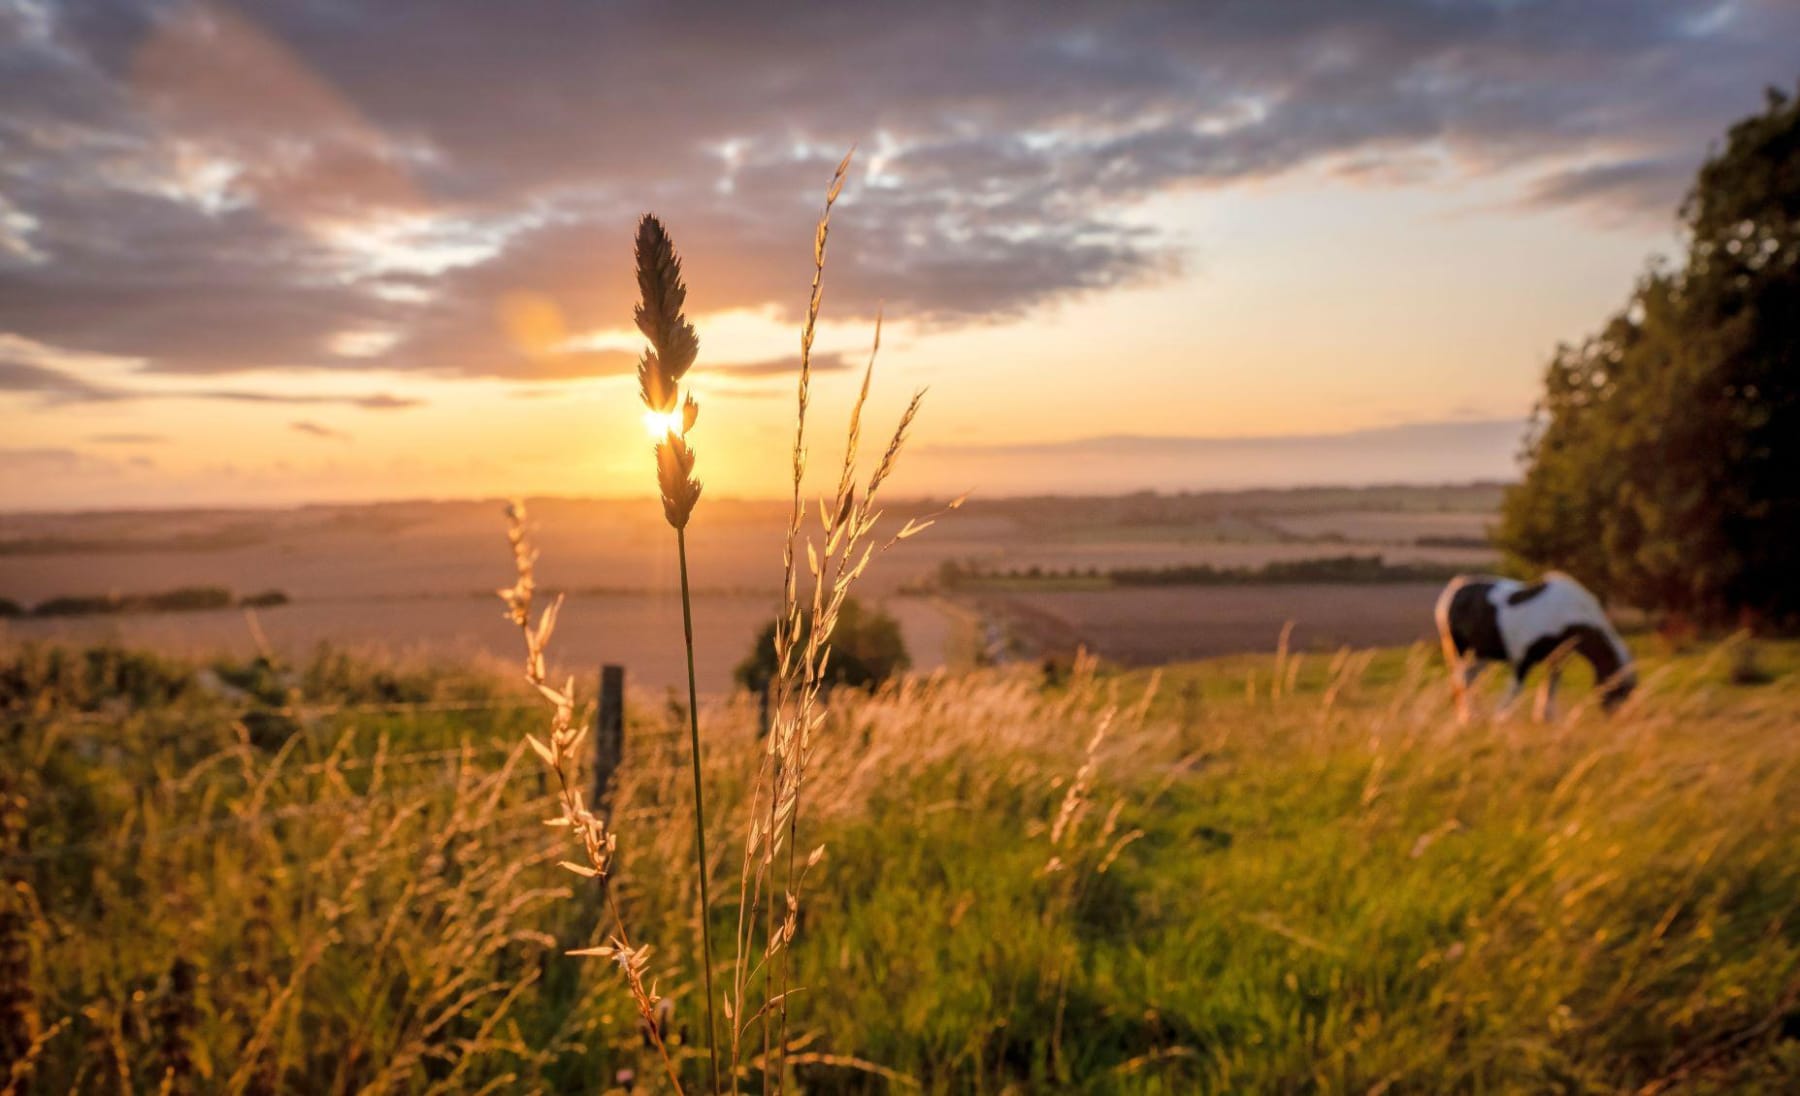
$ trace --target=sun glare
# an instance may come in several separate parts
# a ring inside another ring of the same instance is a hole
[[[642,418],[647,433],[652,440],[659,441],[669,434],[681,434],[683,425],[681,409],[668,412],[644,411]]]

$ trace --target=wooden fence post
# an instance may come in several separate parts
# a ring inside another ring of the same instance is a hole
[[[608,805],[617,770],[623,762],[624,696],[624,667],[608,664],[601,667],[595,734],[595,770],[592,803],[596,811]]]

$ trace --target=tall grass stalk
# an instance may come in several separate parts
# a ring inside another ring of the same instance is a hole
[[[714,1092],[720,1090],[712,964],[712,947],[710,933],[710,906],[708,885],[709,863],[706,847],[706,825],[698,715],[693,628],[685,530],[677,528],[677,537],[688,690],[688,715],[696,842],[696,853],[702,947],[703,983],[707,999],[707,1043]]]
[[[686,288],[682,278],[680,259],[666,230],[653,214],[640,219],[635,252],[640,300],[635,312],[636,325],[650,343],[639,360],[638,374],[648,422],[655,428],[658,480],[666,518],[676,534],[681,593],[688,691],[688,710],[701,944],[700,964],[706,1003],[706,1038],[713,1091],[720,1091],[711,936],[705,813],[690,586],[685,531],[702,489],[694,475],[695,455],[685,439],[697,421],[698,405],[690,392],[683,401],[679,383],[697,356],[698,338],[684,311]]]

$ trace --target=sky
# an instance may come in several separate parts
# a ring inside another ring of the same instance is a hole
[[[709,492],[753,498],[785,491],[797,356],[822,193],[847,149],[857,155],[832,223],[815,378],[814,462],[826,461],[883,317],[868,432],[879,435],[917,388],[928,392],[895,487],[911,494],[1080,492],[1508,477],[1548,354],[1600,327],[1652,256],[1678,249],[1676,208],[1696,168],[1727,126],[1800,77],[1800,5],[1789,0],[1109,3],[724,3],[0,0],[0,509],[198,506],[529,494],[627,496],[653,491],[652,459],[636,393],[631,242],[638,215],[656,211],[681,250],[702,351],[689,380],[704,410],[691,439]]]

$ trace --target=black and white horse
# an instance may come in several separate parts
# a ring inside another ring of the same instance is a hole
[[[1436,603],[1436,622],[1456,691],[1459,715],[1466,722],[1470,713],[1469,689],[1478,675],[1492,661],[1510,664],[1514,678],[1499,708],[1506,713],[1519,698],[1530,671],[1550,659],[1537,713],[1541,720],[1549,717],[1564,654],[1578,654],[1592,665],[1605,710],[1617,708],[1637,685],[1632,657],[1595,596],[1569,576],[1553,572],[1530,584],[1492,576],[1464,575],[1451,580]]]

